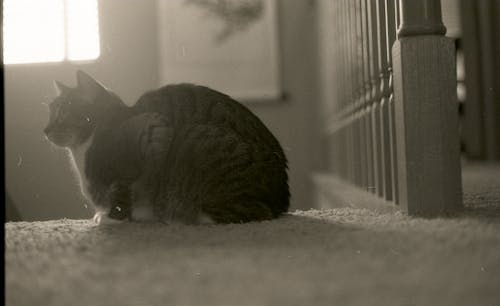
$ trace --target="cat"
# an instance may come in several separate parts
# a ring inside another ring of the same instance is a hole
[[[186,83],[169,85],[147,92],[132,106],[127,106],[117,95],[86,73],[78,69],[76,73],[77,86],[72,88],[54,80],[58,95],[49,105],[49,121],[43,133],[55,146],[67,148],[74,168],[78,175],[82,192],[95,209],[94,220],[98,223],[112,223],[120,221],[158,221],[167,223],[178,222],[186,224],[215,223],[239,223],[274,219],[288,211],[290,195],[288,183],[288,162],[278,141],[259,119],[247,108],[227,95],[203,86]]]

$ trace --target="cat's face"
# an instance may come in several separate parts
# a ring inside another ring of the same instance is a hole
[[[56,81],[55,85],[59,95],[49,105],[50,116],[48,124],[44,131],[48,139],[57,146],[74,148],[81,144],[90,137],[95,126],[95,116],[98,109],[96,103],[97,98],[105,89],[88,75],[80,71],[77,72],[78,86],[75,88],[70,88]]]
[[[48,124],[44,131],[48,139],[55,144],[62,147],[74,147],[84,142],[90,135],[94,127],[92,105],[78,96],[74,89],[70,89],[67,93],[61,93],[49,106],[50,115]]]

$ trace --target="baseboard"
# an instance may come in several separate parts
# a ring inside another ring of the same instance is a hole
[[[392,212],[399,211],[399,207],[393,203],[379,197],[374,194],[359,188],[343,180],[334,174],[330,173],[314,173],[312,178],[315,188],[317,207],[321,209],[347,207],[370,209],[373,209],[386,212]]]

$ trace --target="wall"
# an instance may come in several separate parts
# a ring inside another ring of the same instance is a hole
[[[45,141],[42,134],[48,114],[43,102],[49,102],[54,95],[52,80],[60,80],[71,86],[75,84],[75,69],[84,69],[117,93],[130,105],[144,92],[158,86],[157,53],[156,1],[108,0],[100,2],[100,23],[102,42],[101,57],[94,63],[67,64],[69,63],[5,66],[6,154],[6,187],[24,220],[45,220],[59,218],[89,218],[92,212],[84,206],[85,201],[80,193],[76,178],[70,169],[65,151],[55,148]],[[314,1],[288,0],[278,2],[282,84],[287,97],[286,101],[249,104],[250,108],[257,114],[277,137],[283,146],[290,162],[290,181],[292,196],[292,209],[312,207],[313,195],[310,174],[322,166],[321,146],[319,136],[318,108],[319,104],[316,59],[316,9]]]
[[[462,44],[465,62],[465,81],[466,91],[463,130],[465,145],[466,157],[473,160],[500,160],[500,42],[498,35],[500,28],[500,1],[496,0],[473,1],[461,0]]]
[[[250,104],[250,108],[258,115],[277,137],[284,148],[290,164],[291,210],[298,209],[307,209],[313,207],[315,202],[311,176],[314,171],[322,169],[323,165],[323,149],[320,137],[319,105],[320,105],[318,66],[317,60],[318,56],[316,19],[317,13],[316,1],[294,0],[283,0],[278,2],[281,67],[282,86],[287,97],[286,101],[267,104],[263,103]]]
[[[442,18],[443,23],[447,29],[446,36],[456,38],[460,37],[462,33],[460,18],[460,0],[441,0],[441,4]]]

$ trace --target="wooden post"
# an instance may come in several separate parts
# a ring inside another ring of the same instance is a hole
[[[401,21],[397,40],[392,49],[394,85],[395,121],[398,158],[398,178],[399,196],[401,208],[410,215],[431,217],[447,215],[462,208],[460,155],[459,148],[458,113],[456,90],[455,53],[453,40],[444,36],[446,30],[441,20],[440,0],[399,0]]]

